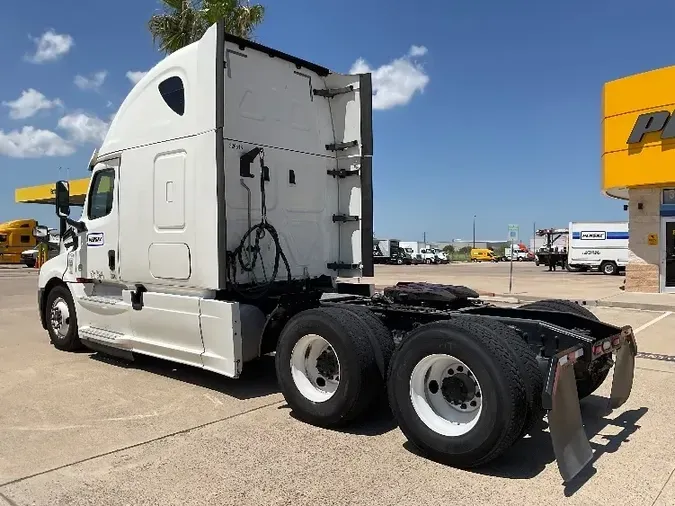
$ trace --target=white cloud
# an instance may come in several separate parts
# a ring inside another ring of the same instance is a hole
[[[19,98],[13,101],[3,101],[2,104],[10,109],[9,116],[13,119],[24,119],[34,116],[38,111],[64,106],[60,99],[49,100],[41,93],[34,89],[30,88],[22,92]]]
[[[425,56],[423,55],[427,54],[428,50],[425,46],[422,46],[412,45],[408,53],[409,56],[412,57]]]
[[[74,82],[77,87],[83,90],[97,90],[101,87],[105,80],[107,76],[107,71],[100,71],[92,74],[89,78],[81,75],[76,75]]]
[[[147,73],[148,72],[140,71],[129,71],[126,73],[126,77],[134,84],[138,83]]]
[[[65,140],[57,134],[51,131],[36,129],[31,126],[26,126],[20,131],[14,130],[6,133],[0,129],[0,155],[4,155],[12,158],[38,158],[43,157],[66,156],[74,153],[75,149]]]
[[[52,28],[38,38],[31,38],[37,46],[34,54],[25,56],[27,60],[33,63],[39,64],[57,60],[64,55],[68,53],[74,44],[74,40],[70,35],[64,34],[57,34]]]
[[[58,123],[58,127],[68,133],[68,136],[71,141],[78,143],[91,143],[98,144],[104,139],[109,127],[109,123],[97,117],[80,112],[67,115],[61,118]]]
[[[373,109],[384,110],[407,104],[417,92],[422,93],[429,81],[429,77],[425,72],[421,64],[412,58],[427,54],[426,47],[413,45],[405,56],[395,59],[391,62],[374,69],[361,57],[352,66],[350,74],[366,73],[370,72],[372,76],[373,92]]]

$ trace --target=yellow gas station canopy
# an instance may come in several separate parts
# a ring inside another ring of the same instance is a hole
[[[30,187],[18,188],[15,191],[15,203],[24,203],[55,204],[55,183],[52,183]],[[89,178],[85,178],[69,181],[70,189],[70,204],[74,206],[83,206],[88,187],[89,182]]]

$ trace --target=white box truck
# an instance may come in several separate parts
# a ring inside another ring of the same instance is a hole
[[[629,231],[627,222],[569,222],[569,246],[567,258],[567,266],[570,271],[577,271],[598,270],[608,275],[617,274],[624,271],[628,263],[629,253],[628,243]]]
[[[256,43],[230,36],[221,22],[211,27],[202,39],[164,58],[127,95],[103,142],[90,161],[91,178],[81,218],[70,218],[68,182],[56,182],[56,211],[66,229],[60,254],[41,266],[38,282],[39,317],[55,348],[66,351],[84,347],[132,361],[136,355],[149,355],[238,378],[248,362],[273,351],[280,391],[298,418],[320,426],[342,426],[367,413],[384,393],[404,435],[429,456],[461,468],[487,464],[530,431],[546,412],[560,474],[568,481],[593,459],[582,424],[579,400],[598,389],[616,362],[611,395],[614,407],[624,404],[631,392],[636,350],[632,329],[600,322],[584,308],[569,301],[540,301],[516,308],[495,307],[479,299],[477,292],[462,286],[400,282],[375,294],[373,285],[336,281],[373,275],[372,150],[372,90],[370,74],[344,75]]]

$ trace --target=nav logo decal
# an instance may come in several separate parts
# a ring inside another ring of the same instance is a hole
[[[627,140],[627,144],[635,144],[641,142],[645,134],[657,132],[661,132],[660,138],[663,140],[675,138],[675,123],[670,112],[666,111],[657,111],[655,112],[641,114],[636,121],[632,131]]]
[[[580,235],[580,239],[583,240],[605,240],[606,238],[606,232],[602,231],[587,231],[589,232],[582,231]]]
[[[87,246],[93,246],[91,247],[99,246],[103,246],[104,244],[104,233],[102,232],[93,232],[88,234],[87,239]]]

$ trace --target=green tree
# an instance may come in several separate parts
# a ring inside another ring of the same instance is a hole
[[[264,6],[260,4],[251,5],[247,0],[161,0],[163,7],[163,12],[153,15],[148,22],[148,28],[152,36],[154,43],[159,43],[160,50],[168,54],[172,53],[185,46],[200,39],[210,26],[223,18],[225,25],[225,29],[228,33],[250,40],[256,27],[262,22],[265,12]]]

